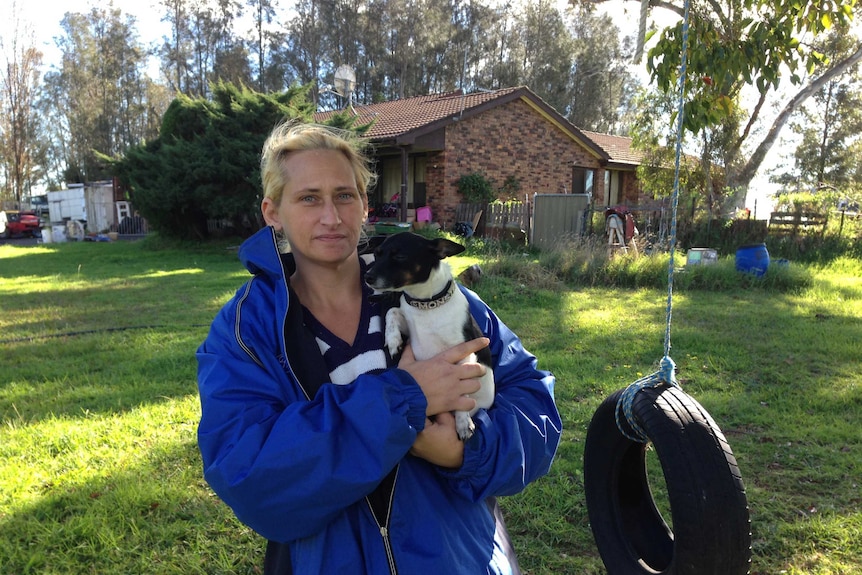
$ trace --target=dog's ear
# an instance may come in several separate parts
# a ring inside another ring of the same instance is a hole
[[[463,252],[466,248],[462,245],[444,238],[438,238],[434,240],[435,244],[435,248],[440,258],[443,259],[449,256],[456,255]]]
[[[368,238],[363,242],[360,242],[358,246],[358,251],[360,255],[364,254],[373,253],[378,246],[380,246],[387,237],[388,236],[382,235],[376,235]]]

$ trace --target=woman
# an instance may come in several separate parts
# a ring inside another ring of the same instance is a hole
[[[243,243],[239,256],[253,276],[215,318],[208,336],[198,351],[198,381],[203,410],[198,435],[206,480],[242,521],[268,540],[265,574],[519,573],[494,497],[516,493],[548,471],[562,430],[553,399],[553,375],[537,369],[535,358],[524,350],[516,336],[471,292],[465,289],[472,312],[487,337],[466,342],[425,361],[416,361],[408,345],[396,367],[384,350],[380,303],[374,303],[361,279],[371,256],[359,254],[363,225],[368,213],[367,188],[373,177],[358,141],[344,133],[316,125],[278,126],[263,147],[261,166],[264,194],[261,209],[268,226]],[[478,390],[482,365],[458,362],[489,344],[493,356],[497,393],[493,407],[475,414],[476,432],[466,443],[458,440],[451,410],[471,410],[475,402],[464,395]]]

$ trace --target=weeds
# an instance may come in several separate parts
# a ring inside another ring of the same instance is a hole
[[[489,272],[516,279],[520,283],[539,289],[558,289],[563,285],[587,287],[636,288],[648,288],[667,289],[670,256],[665,253],[643,255],[631,253],[609,255],[607,246],[595,240],[568,241],[548,251],[539,253],[505,251],[485,248],[484,257],[488,260]],[[777,292],[799,292],[812,286],[812,275],[807,267],[787,262],[775,262],[762,277],[737,272],[734,257],[721,257],[715,264],[685,266],[685,254],[676,253],[674,260],[674,289],[682,291],[696,290],[725,291],[740,289],[758,289]]]

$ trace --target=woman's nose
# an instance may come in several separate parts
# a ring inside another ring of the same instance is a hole
[[[325,201],[323,208],[323,213],[321,217],[321,222],[328,224],[337,224],[341,222],[340,215],[337,207],[334,203],[330,201]]]

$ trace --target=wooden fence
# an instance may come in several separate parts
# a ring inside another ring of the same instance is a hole
[[[526,202],[516,203],[511,202],[504,204],[460,204],[456,209],[456,221],[470,223],[471,225],[476,214],[482,210],[483,214],[475,231],[477,235],[500,238],[521,236],[529,238],[530,222],[530,206]]]
[[[528,202],[499,204],[460,204],[456,210],[456,221],[471,224],[479,211],[483,212],[475,233],[481,236],[520,242],[529,241],[541,246],[550,246],[558,242],[563,238],[579,236],[586,232],[585,223],[586,214],[589,210],[589,196],[585,194],[535,194],[532,204]]]
[[[782,236],[794,236],[798,235],[800,231],[813,231],[822,235],[825,231],[828,219],[828,215],[815,212],[807,212],[801,211],[785,212],[772,212],[769,219],[768,230],[771,235]]]

